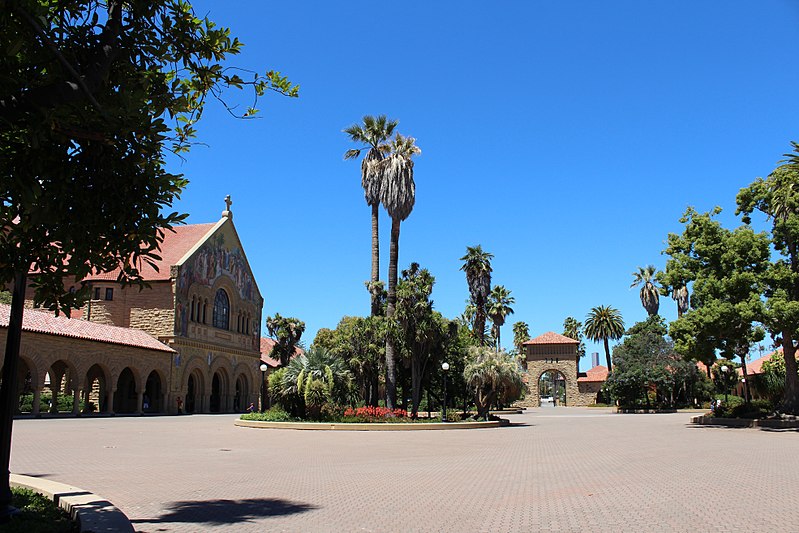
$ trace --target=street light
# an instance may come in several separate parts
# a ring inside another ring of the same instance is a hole
[[[265,376],[268,367],[265,363],[261,363],[259,368],[260,368],[262,374],[261,393],[261,405],[260,411],[263,412],[265,411],[266,385]]]
[[[725,409],[728,402],[728,373],[730,369],[727,365],[722,365],[720,369],[723,374],[724,374],[724,378],[723,382],[725,394]]]
[[[441,367],[444,372],[443,389],[443,403],[442,422],[447,422],[447,373],[450,367],[450,365],[446,362],[444,362]]]

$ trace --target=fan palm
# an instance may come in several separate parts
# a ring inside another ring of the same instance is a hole
[[[582,323],[578,321],[573,317],[567,317],[564,321],[563,326],[564,330],[563,335],[579,342],[578,349],[578,358],[585,356],[585,345],[583,341]]]
[[[625,329],[624,323],[620,312],[616,309],[609,306],[599,306],[592,309],[586,318],[584,329],[586,337],[595,342],[603,341],[604,346],[608,371],[612,371],[612,364],[609,346],[609,340],[615,340],[619,339],[623,336]]]
[[[630,287],[641,285],[640,298],[643,306],[650,316],[657,315],[659,308],[659,292],[654,282],[656,269],[652,264],[645,267],[638,267],[638,271],[633,273],[634,280]]]
[[[686,284],[680,284],[682,285],[675,286],[672,291],[672,299],[677,303],[678,318],[682,316],[689,308],[689,293]]]
[[[347,150],[344,156],[345,160],[359,157],[363,149],[369,149],[361,164],[361,174],[366,203],[371,207],[372,235],[372,251],[371,278],[368,286],[371,297],[371,316],[380,315],[379,265],[379,213],[380,195],[383,178],[382,169],[379,163],[384,160],[384,154],[388,149],[386,142],[392,134],[399,121],[387,119],[385,115],[375,116],[365,115],[360,124],[355,124],[343,130],[353,142],[360,144],[361,148]]]
[[[492,330],[494,336],[496,340],[496,350],[500,351],[500,328],[505,322],[506,317],[514,312],[510,305],[515,303],[515,298],[510,295],[511,291],[500,285],[496,285],[491,291],[487,308],[487,313],[493,323]]]
[[[395,312],[397,279],[398,251],[401,222],[409,216],[413,209],[415,201],[414,165],[412,157],[421,153],[413,137],[405,137],[398,133],[389,144],[389,154],[380,164],[383,180],[380,190],[380,200],[392,221],[390,246],[387,303],[386,316],[392,318]],[[396,394],[396,352],[395,341],[392,335],[388,335],[386,343],[386,407],[395,408]]]
[[[486,318],[486,304],[491,288],[491,275],[492,271],[491,260],[495,256],[482,250],[481,245],[467,248],[467,254],[460,258],[464,263],[459,270],[465,271],[472,302],[475,307],[475,313],[473,331],[481,346],[484,342],[484,334]]]

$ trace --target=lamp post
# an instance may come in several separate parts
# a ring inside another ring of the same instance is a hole
[[[728,402],[728,377],[729,367],[726,365],[722,365],[720,369],[724,376],[724,378],[723,382],[725,395],[725,409]]]
[[[450,367],[450,365],[446,362],[444,362],[441,367],[444,372],[443,389],[443,401],[442,422],[447,422],[447,373]]]
[[[265,377],[268,367],[265,363],[261,363],[259,368],[260,368],[262,374],[261,393],[261,400],[260,411],[263,412],[265,411],[266,387]]]

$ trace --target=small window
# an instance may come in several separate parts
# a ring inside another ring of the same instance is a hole
[[[100,298],[100,289],[99,287],[95,287],[94,290],[94,295],[93,299],[95,300],[99,300]]]
[[[207,324],[207,314],[208,302],[206,299],[203,304],[202,313],[202,322],[203,324]]]
[[[105,291],[105,300],[113,300],[113,288],[106,288]]]
[[[195,321],[196,304],[196,300],[193,296],[192,299],[190,307],[190,321],[193,322]]]

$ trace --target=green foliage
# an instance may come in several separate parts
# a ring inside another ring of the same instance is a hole
[[[0,530],[9,533],[73,533],[79,530],[76,523],[71,520],[69,514],[57,506],[50,498],[26,488],[12,488],[12,505],[22,512],[9,523],[0,526]]]
[[[497,285],[490,291],[487,307],[487,314],[493,323],[492,330],[492,334],[496,342],[496,346],[497,350],[501,349],[500,340],[500,336],[501,328],[504,324],[507,316],[515,312],[510,305],[515,303],[515,298],[510,295],[511,291],[501,285]]]
[[[493,254],[483,251],[480,245],[468,247],[465,255],[459,259],[464,262],[460,269],[465,272],[470,295],[471,303],[474,307],[473,334],[481,346],[484,342],[485,336],[486,308],[491,288],[491,279]]]
[[[530,339],[529,327],[527,323],[520,321],[513,324],[514,341],[514,345],[519,356],[524,358],[524,348],[523,343]]]
[[[80,281],[92,272],[123,268],[119,278],[124,283],[141,283],[140,265],[156,261],[164,233],[187,216],[168,210],[188,182],[182,175],[166,172],[164,152],[186,152],[192,143],[207,100],[222,100],[229,89],[250,88],[256,97],[268,90],[295,97],[299,89],[277,72],[253,73],[243,80],[240,70],[225,65],[225,60],[241,51],[242,43],[208,19],[196,17],[189,2],[176,0],[128,3],[80,0],[70,2],[32,1],[8,3],[0,12],[0,95],[0,197],[4,198],[0,210],[0,287],[10,282],[16,272],[28,272],[33,263],[37,270],[30,276],[37,304],[64,311],[79,306],[88,296],[88,286],[69,293],[69,283]]]
[[[284,395],[291,398],[291,410],[296,416],[303,413],[297,412],[298,408],[305,408],[309,406],[315,409],[327,402],[333,402],[337,404],[352,404],[356,399],[353,394],[352,381],[352,375],[344,361],[321,347],[314,346],[305,353],[293,359],[286,368],[281,380],[281,389]],[[306,396],[310,402],[306,404]]]
[[[624,335],[624,324],[621,313],[615,308],[608,306],[599,306],[592,308],[586,318],[584,332],[587,338],[596,342],[602,341],[605,349],[607,366],[610,373],[613,369],[612,362],[609,346],[609,341],[619,339]]]
[[[733,417],[737,417],[732,413],[737,412],[740,413],[745,404],[745,399],[739,396],[727,394],[726,396],[722,393],[715,395],[715,399],[719,402],[713,412],[713,416],[724,418]]]
[[[638,267],[638,271],[632,274],[634,279],[630,287],[641,286],[640,297],[642,304],[650,317],[658,314],[659,306],[659,290],[656,284],[656,269],[652,264],[646,267]]]
[[[740,366],[738,363],[727,359],[719,359],[711,368],[711,372],[716,390],[719,393],[727,392],[728,394],[735,389],[739,381],[739,375],[737,371]],[[728,368],[726,372],[722,370],[724,367]]]
[[[663,337],[664,327],[662,318],[652,314],[646,321],[640,322],[631,327],[623,343],[614,349],[615,368],[613,373],[608,377],[604,390],[623,407],[647,407],[670,408],[689,405],[702,400],[708,396],[707,378],[700,373],[694,363],[681,359],[674,351],[672,342]]]
[[[7,291],[0,291],[0,304],[10,305],[12,300],[12,296],[11,292]]]
[[[467,363],[464,370],[464,378],[474,394],[478,418],[487,419],[490,407],[497,399],[503,404],[508,405],[519,398],[524,387],[521,373],[515,361],[504,351],[497,352],[489,348],[483,347],[469,347]]]
[[[563,327],[563,335],[579,342],[578,349],[577,349],[579,357],[584,357],[586,353],[585,343],[583,341],[583,334],[582,323],[578,321],[573,317],[568,317],[564,320]]]
[[[57,407],[59,412],[72,412],[73,406],[73,398],[71,394],[59,394]],[[27,413],[32,412],[33,397],[33,393],[20,394],[20,403],[19,408],[20,412]],[[41,412],[47,412],[52,398],[51,392],[42,392],[40,395],[40,408]],[[82,412],[86,406],[82,398],[79,401],[79,410]],[[90,402],[90,410],[95,411],[97,406]]]
[[[271,422],[283,422],[298,421],[299,419],[290,415],[287,411],[280,407],[273,407],[263,412],[252,412],[243,414],[239,417],[243,420],[247,420]]]
[[[291,317],[282,317],[278,312],[273,316],[266,317],[266,325],[270,336],[275,340],[275,344],[270,355],[274,358],[280,361],[280,366],[286,366],[291,359],[297,352],[297,347],[305,328],[305,323],[297,318]]]
[[[769,263],[770,251],[768,237],[763,233],[755,233],[749,226],[742,226],[731,231],[723,227],[714,217],[721,212],[720,207],[702,215],[690,207],[680,221],[686,226],[681,235],[669,234],[665,253],[669,255],[666,272],[674,271],[684,280],[692,282],[693,292],[690,309],[671,325],[670,332],[675,341],[677,351],[685,356],[700,360],[709,366],[713,363],[717,351],[727,358],[745,358],[753,344],[763,339],[765,332],[756,324],[763,316],[764,308],[762,299],[763,277]]]

